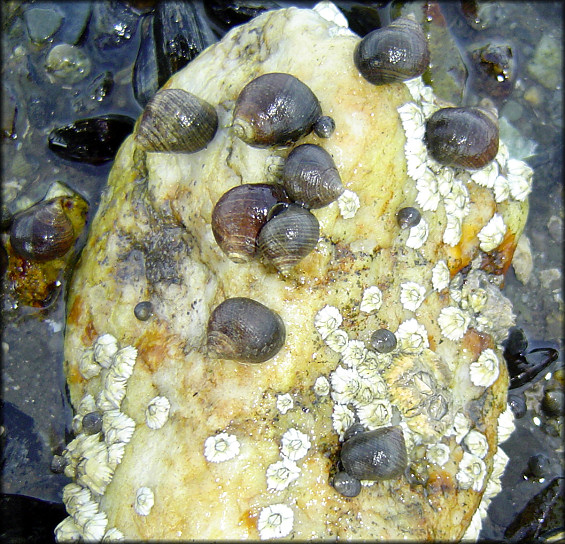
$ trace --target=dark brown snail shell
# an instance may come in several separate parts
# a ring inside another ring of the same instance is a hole
[[[268,211],[278,202],[290,202],[282,186],[265,184],[244,184],[232,188],[221,196],[213,209],[211,225],[214,236],[220,248],[233,262],[240,263],[251,259],[257,254],[257,235],[267,220]]]
[[[65,213],[65,205],[71,200],[66,197],[58,197],[50,200],[40,202],[28,209],[17,214],[14,218],[10,233],[10,243],[15,253],[24,258],[32,261],[45,262],[65,255],[73,245],[75,237],[72,223]]]
[[[356,434],[343,443],[340,456],[345,472],[355,478],[362,480],[384,480],[394,478],[402,474],[408,465],[406,446],[401,428],[397,426],[389,426]]]
[[[235,134],[247,144],[257,147],[265,147],[290,143],[309,133],[322,113],[320,104],[317,98],[308,86],[292,75],[284,73],[269,73],[260,76],[248,83],[243,89],[237,99],[234,110],[233,125]]]
[[[204,149],[213,138],[217,130],[218,124],[217,114],[213,106],[204,100],[186,91],[179,89],[165,89],[156,93],[147,104],[141,117],[135,137],[137,144],[147,151],[192,153]]]
[[[387,26],[373,31],[366,35],[357,45],[354,52],[354,61],[357,68],[364,78],[370,82],[377,85],[404,81],[422,75],[428,66],[430,55],[426,38],[420,25],[415,21],[407,17],[400,17]]]
[[[324,148],[313,144],[304,144],[296,147],[291,151],[284,163],[282,180],[287,193],[293,201],[301,204],[308,208],[319,208],[327,205],[334,201],[344,192],[345,188],[342,184],[340,176],[331,156]]]
[[[499,143],[499,131],[497,118],[490,111],[477,107],[451,107],[438,110],[426,121],[425,140],[428,152],[434,160],[443,165],[473,170],[482,168],[491,162],[497,154]]]
[[[210,317],[207,329],[207,346],[209,354],[214,357],[248,363],[261,363],[275,356],[284,344],[285,340],[285,327],[282,318],[276,313],[259,302],[248,298],[237,297],[227,299],[215,308]]]
[[[286,274],[302,259],[308,255],[315,247],[319,238],[319,223],[315,216],[306,209],[294,204],[290,204],[268,220],[259,233],[257,242],[260,255],[268,260],[280,271]]]
[[[402,229],[405,229],[413,227],[419,224],[421,219],[421,214],[417,208],[411,207],[405,207],[400,209],[397,213],[397,221],[399,225]]]

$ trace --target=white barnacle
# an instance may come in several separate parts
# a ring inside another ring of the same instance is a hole
[[[414,180],[415,180],[422,176],[426,170],[427,162],[427,150],[423,141],[419,139],[407,139],[404,147],[407,169],[407,174]]]
[[[325,396],[329,394],[330,390],[330,384],[328,380],[325,376],[320,376],[315,380],[314,387],[314,391],[316,395],[321,396]]]
[[[125,451],[125,442],[115,442],[115,443],[108,445],[108,464],[111,468],[115,469],[122,459],[124,455]]]
[[[355,413],[344,404],[334,404],[332,415],[332,421],[333,427],[339,436],[339,440],[343,440],[344,432],[353,424],[355,420]]]
[[[506,168],[506,165],[509,158],[509,152],[507,147],[504,142],[500,141],[497,154],[495,157],[495,159],[498,164],[500,169],[503,170]]]
[[[63,501],[68,508],[72,501],[74,501],[73,504],[81,504],[91,500],[91,495],[90,491],[86,488],[76,483],[72,482],[64,486],[62,495]]]
[[[471,316],[466,312],[455,306],[449,306],[441,309],[438,319],[438,323],[442,333],[442,335],[451,340],[456,341],[462,338],[467,330],[471,319]]]
[[[148,427],[155,430],[161,428],[166,422],[168,420],[170,408],[170,402],[165,396],[156,396],[149,402],[145,411],[145,419]]]
[[[120,395],[120,389],[114,389],[114,394],[110,393],[106,388],[102,389],[99,393],[96,400],[96,408],[102,412],[119,409],[122,401],[125,395],[125,386]]]
[[[281,441],[281,454],[291,460],[296,461],[304,457],[307,453],[311,445],[311,443],[307,435],[294,428],[289,428],[283,435]]]
[[[134,509],[137,514],[141,516],[147,516],[150,512],[154,504],[154,494],[152,490],[148,487],[143,487],[137,488],[134,505]]]
[[[279,538],[287,536],[292,531],[294,519],[294,515],[292,509],[288,506],[282,503],[268,506],[262,509],[259,515],[257,526],[261,540],[275,538]]]
[[[406,448],[409,455],[414,448],[414,447],[422,443],[422,437],[419,433],[415,432],[410,428],[405,420],[401,420],[398,425],[401,427],[406,445]]]
[[[114,367],[111,367],[106,376],[104,382],[104,388],[103,390],[106,400],[113,404],[112,408],[119,408],[125,396],[126,392],[127,380],[118,375],[114,371]],[[99,406],[100,409],[104,410],[103,406]]]
[[[332,2],[328,1],[321,1],[316,4],[313,8],[321,17],[328,21],[334,23],[336,26],[348,28],[348,22],[346,18],[336,5]]]
[[[240,451],[240,445],[235,435],[231,435],[224,432],[207,438],[204,444],[204,455],[207,460],[215,463],[227,461],[237,456]]]
[[[497,422],[497,436],[499,444],[506,441],[510,436],[515,428],[514,419],[514,415],[510,407],[508,404],[506,410],[499,415]]]
[[[387,354],[378,353],[368,350],[364,359],[356,367],[358,374],[363,378],[371,380],[382,380],[380,377],[381,371],[389,365],[392,360],[392,353],[385,353]]]
[[[499,174],[495,180],[493,188],[494,192],[495,200],[498,204],[509,198],[510,192],[510,185],[506,177]]]
[[[429,231],[428,223],[426,222],[424,218],[421,218],[420,222],[414,226],[409,229],[409,235],[406,241],[406,246],[413,249],[418,249],[423,246],[426,241],[428,237]]]
[[[498,377],[499,373],[499,361],[497,355],[491,348],[483,350],[476,361],[470,364],[470,377],[473,384],[477,386],[488,387],[494,383]]]
[[[441,167],[437,173],[438,192],[442,198],[447,197],[450,193],[452,188],[454,175],[452,169],[445,167]]]
[[[436,175],[430,168],[426,168],[425,173],[416,180],[416,188],[418,192],[416,197],[416,201],[423,211],[435,211],[439,205],[440,197]]]
[[[421,139],[424,137],[425,129],[425,118],[419,106],[413,102],[407,102],[398,107],[397,109],[407,139]]]
[[[360,423],[364,425],[367,429],[372,430],[390,424],[392,417],[392,404],[386,399],[376,399],[369,404],[361,406],[357,409],[357,416],[359,417]]]
[[[410,318],[399,325],[396,333],[397,340],[401,350],[407,353],[412,353],[416,354],[421,353],[424,349],[429,347],[428,335],[424,325],[420,324],[415,318]]]
[[[317,330],[323,339],[326,339],[330,334],[338,329],[342,322],[342,316],[338,309],[333,306],[327,305],[318,311],[314,319],[314,325]]]
[[[94,360],[94,348],[86,348],[83,352],[78,364],[78,368],[81,375],[87,380],[99,374],[101,370],[101,366]]]
[[[479,457],[468,452],[464,452],[461,460],[459,464],[459,469],[456,475],[456,478],[459,484],[462,489],[467,489],[471,488],[475,491],[480,492],[482,489],[486,473],[486,466],[483,460]]]
[[[107,515],[103,512],[98,512],[84,524],[83,529],[83,540],[87,542],[90,541],[98,542],[103,538],[108,522]]]
[[[488,443],[485,435],[477,430],[473,429],[468,432],[463,441],[469,452],[483,459],[488,452]]]
[[[331,333],[325,338],[325,342],[327,346],[335,352],[340,353],[344,351],[347,346],[349,340],[346,332],[341,329],[337,329]]]
[[[375,286],[370,286],[365,289],[363,293],[362,298],[360,305],[360,311],[369,313],[377,310],[381,307],[382,303],[382,293],[379,287]]]
[[[103,458],[97,457],[85,458],[79,462],[76,469],[77,479],[77,483],[88,487],[91,491],[97,495],[103,495],[107,486],[111,482],[114,472],[113,468],[107,463],[107,450]]]
[[[96,406],[94,398],[92,395],[87,393],[81,400],[77,409],[77,414],[83,416],[87,414],[96,410]]]
[[[519,201],[523,201],[531,191],[532,185],[533,170],[524,162],[516,159],[508,159],[506,166],[506,177],[508,181],[510,193],[513,198]]]
[[[450,448],[446,445],[442,443],[435,443],[428,446],[426,453],[426,457],[428,461],[443,468],[450,458]]]
[[[105,334],[99,337],[98,337],[94,344],[94,360],[104,368],[108,368],[112,363],[112,359],[118,348],[117,338],[110,334]]]
[[[466,298],[461,301],[461,306],[464,308],[469,307],[472,311],[476,313],[480,313],[485,307],[488,301],[488,294],[486,290],[482,288],[477,288],[470,291],[466,293]]]
[[[337,200],[337,201],[341,216],[345,219],[349,219],[354,217],[356,213],[360,206],[360,201],[358,195],[353,191],[346,189],[342,194]]]
[[[423,91],[424,85],[423,81],[421,77],[417,77],[411,79],[404,82],[410,93],[412,97],[415,101],[419,102],[421,98],[421,92]]]
[[[479,248],[484,251],[487,252],[492,250],[499,246],[503,239],[506,232],[506,226],[503,217],[496,212],[486,225],[481,229],[477,235],[480,241]]]
[[[330,378],[333,390],[331,396],[334,401],[341,404],[346,404],[353,401],[354,398],[361,386],[361,378],[354,368],[345,368],[341,366],[337,366],[335,370],[331,374]]]
[[[357,340],[350,340],[345,348],[342,353],[342,359],[345,364],[350,367],[356,367],[359,363],[363,361],[366,355],[367,351],[364,342]]]
[[[109,445],[118,442],[123,442],[127,443],[130,441],[135,429],[135,421],[131,418],[117,409],[111,409],[113,410],[108,410],[103,413],[103,430],[105,437],[105,442]]]
[[[295,462],[285,457],[282,460],[272,464],[268,467],[266,472],[267,484],[267,489],[276,491],[280,491],[284,489],[299,477],[300,469]]]
[[[453,215],[462,219],[469,213],[469,196],[468,191],[463,181],[456,179],[453,180],[450,193],[444,197],[444,205],[447,215]]]
[[[126,380],[131,376],[137,357],[137,349],[132,346],[126,346],[115,353],[111,370],[116,376]]]
[[[77,526],[83,527],[87,521],[93,517],[99,510],[99,503],[91,500],[86,502],[75,508],[74,507],[73,513],[69,512],[72,516]]]
[[[461,238],[462,232],[462,219],[460,216],[453,214],[449,214],[445,217],[447,218],[447,223],[443,235],[442,239],[444,243],[452,247],[456,246],[459,242]]]
[[[107,542],[124,541],[125,537],[123,533],[118,529],[114,527],[113,527],[109,529],[108,529],[104,535],[102,539],[102,542]]]
[[[457,443],[460,443],[469,431],[471,423],[468,417],[462,412],[457,412],[455,415],[452,428],[447,434],[450,435],[454,435]]]
[[[436,264],[432,270],[432,283],[433,289],[439,292],[443,290],[448,287],[450,279],[450,272],[446,262],[447,261],[441,260],[436,263]]]
[[[386,397],[387,391],[386,382],[379,376],[372,379],[360,379],[360,386],[355,395],[352,402],[354,406],[358,408],[365,405],[373,403],[378,398],[382,398]]]
[[[75,523],[72,517],[68,516],[56,526],[54,531],[55,535],[56,542],[77,542],[82,540],[82,530]]]
[[[276,407],[283,415],[287,413],[290,409],[294,408],[293,407],[293,400],[289,393],[285,394],[281,394],[277,396]]]
[[[467,543],[473,543],[479,541],[479,535],[482,529],[482,519],[481,510],[482,500],[479,507],[476,511],[475,511],[467,528],[461,539],[461,542]]]
[[[401,284],[400,301],[405,309],[415,312],[421,305],[425,298],[426,292],[426,288],[416,282],[409,281]]]
[[[493,161],[481,169],[471,173],[470,177],[472,181],[481,186],[492,189],[494,185],[495,180],[499,173],[499,169],[497,161]]]

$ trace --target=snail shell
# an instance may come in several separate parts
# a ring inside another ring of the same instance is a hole
[[[289,200],[282,186],[265,184],[244,184],[232,188],[221,196],[213,209],[211,226],[215,238],[222,251],[233,261],[239,263],[252,259],[257,254],[257,235],[266,222],[268,211],[278,202],[288,202]]]
[[[282,181],[287,192],[292,200],[303,205],[308,208],[319,208],[327,205],[334,201],[344,192],[345,188],[342,184],[340,176],[331,156],[324,148],[313,144],[304,144],[296,147],[291,151],[284,163]]]
[[[477,107],[450,107],[437,110],[426,122],[425,141],[428,151],[434,160],[443,165],[457,167],[474,170],[482,168],[492,161],[497,154],[499,143],[499,131],[497,118],[490,111]]]
[[[340,457],[345,471],[351,476],[360,480],[384,480],[394,478],[402,474],[407,465],[407,453],[403,434],[401,428],[397,426],[388,426],[356,434],[342,444]]]
[[[284,73],[269,73],[260,76],[248,83],[243,89],[237,99],[234,111],[233,126],[235,134],[247,144],[257,147],[267,147],[273,145],[287,144],[297,140],[310,132],[322,113],[320,103],[310,88],[294,76]]]
[[[315,216],[306,209],[298,205],[291,204],[286,206],[271,217],[260,231],[257,240],[259,254],[274,264],[277,269],[283,273],[288,273],[294,265],[309,254],[316,246],[319,236],[319,223]],[[276,204],[275,208],[281,206]]]
[[[358,479],[351,476],[347,473],[342,471],[336,473],[331,482],[331,485],[342,495],[348,497],[354,497],[358,495],[361,491],[361,483]]]
[[[139,146],[147,151],[168,152],[180,152],[193,153],[205,148],[215,135],[218,125],[218,118],[214,107],[204,100],[186,91],[179,89],[165,89],[156,93],[147,104],[141,117],[135,138]]]
[[[419,224],[421,219],[421,215],[418,209],[411,207],[405,207],[400,209],[397,213],[397,221],[400,227],[404,229],[410,228],[415,226]]]
[[[383,328],[376,330],[371,336],[370,341],[371,347],[376,351],[380,353],[389,353],[395,349],[397,345],[397,340],[395,335],[390,330]]]
[[[420,25],[412,19],[407,17],[400,17],[387,26],[368,33],[357,45],[354,52],[354,61],[357,68],[365,79],[376,85],[404,81],[422,75],[428,66],[430,55],[426,38]]]
[[[329,138],[333,133],[335,129],[335,122],[333,118],[329,116],[324,115],[319,118],[315,123],[313,128],[316,135],[321,138]]]
[[[262,304],[252,299],[236,297],[227,299],[215,308],[210,317],[207,329],[207,346],[209,354],[214,357],[233,360],[248,363],[261,363],[275,356],[284,344],[285,340],[285,327],[282,318],[276,313]]]
[[[66,214],[64,208],[71,200],[66,197],[60,197],[40,202],[15,216],[11,227],[10,242],[15,253],[24,258],[32,261],[45,262],[65,255],[74,243],[75,236],[72,223]]]

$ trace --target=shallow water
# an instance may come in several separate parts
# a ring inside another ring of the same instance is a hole
[[[112,162],[98,166],[65,161],[47,149],[47,137],[51,129],[82,117],[111,113],[125,114],[136,118],[141,111],[131,88],[131,74],[139,43],[138,21],[144,9],[114,14],[113,26],[121,40],[120,46],[103,48],[96,22],[101,19],[100,3],[12,2],[2,4],[3,112],[2,230],[5,238],[10,216],[42,198],[53,181],[62,181],[89,201],[91,218],[98,204]],[[555,342],[561,353],[563,345],[562,246],[563,199],[562,168],[562,8],[559,2],[536,3],[504,2],[484,4],[477,13],[481,22],[471,27],[461,14],[458,3],[441,4],[451,35],[462,52],[479,40],[507,42],[515,54],[516,78],[512,94],[499,101],[503,139],[507,142],[514,157],[526,160],[535,170],[534,189],[530,197],[530,213],[525,232],[530,241],[534,269],[525,284],[518,280],[512,267],[507,275],[505,293],[513,302],[518,324],[531,340]],[[61,500],[61,489],[70,480],[49,470],[52,457],[68,441],[71,417],[62,371],[62,346],[64,327],[64,281],[55,300],[45,309],[23,307],[5,291],[2,305],[4,322],[2,341],[3,453],[2,492],[27,495],[57,502]],[[563,474],[562,418],[547,418],[539,407],[545,379],[527,389],[528,413],[516,422],[517,432],[502,446],[511,460],[503,479],[503,491],[492,503],[482,536],[497,539],[524,504],[554,476]],[[50,80],[44,66],[52,47],[71,38],[87,8],[92,8],[88,29],[78,46],[92,62],[89,75],[77,83]],[[66,18],[52,37],[34,44],[29,33],[39,33],[49,25],[34,27],[29,11],[40,9],[50,12],[56,27],[56,13]],[[524,478],[523,473],[529,457],[543,451],[551,460],[550,473],[543,481]],[[89,97],[93,80],[107,71],[111,72],[114,86],[106,96]],[[461,96],[471,104],[478,96],[470,77]],[[395,4],[389,4],[381,10],[384,17],[394,12]],[[356,2],[340,2],[347,10]],[[311,7],[314,2],[299,2],[300,6]]]

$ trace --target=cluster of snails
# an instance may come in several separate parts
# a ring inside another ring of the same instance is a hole
[[[402,429],[397,426],[389,426],[367,431],[361,424],[355,423],[346,431],[340,453],[340,469],[333,477],[331,483],[338,492],[347,497],[357,496],[361,490],[361,480],[380,481],[396,478],[402,474],[408,465],[408,457]]]

